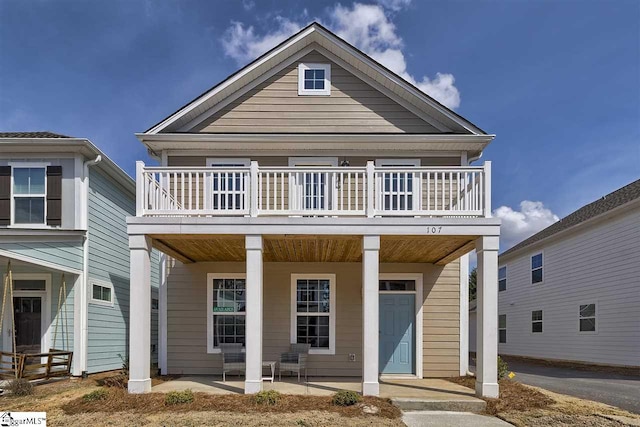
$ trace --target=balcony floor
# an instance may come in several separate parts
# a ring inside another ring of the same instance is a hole
[[[264,262],[362,262],[362,236],[352,235],[264,235]],[[458,235],[394,236],[381,236],[380,262],[391,263],[431,263],[443,265],[454,260],[475,248],[475,237]],[[242,262],[246,260],[245,240],[243,235],[195,235],[158,234],[149,236],[154,239],[154,247],[186,263],[197,262]]]

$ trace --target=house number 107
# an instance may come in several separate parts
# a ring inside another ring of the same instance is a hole
[[[440,234],[442,230],[442,226],[434,226],[430,227],[427,227],[427,234]]]

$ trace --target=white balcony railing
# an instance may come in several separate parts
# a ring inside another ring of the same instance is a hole
[[[464,216],[477,217],[490,216],[490,192],[491,178],[490,161],[479,167],[375,167],[371,161],[364,167],[260,167],[257,162],[252,162],[250,167],[212,167],[202,168],[180,167],[147,167],[141,162],[137,163],[137,216],[368,216]]]

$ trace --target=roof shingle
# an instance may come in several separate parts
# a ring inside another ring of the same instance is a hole
[[[632,201],[636,199],[640,198],[640,179],[639,179],[589,204],[584,206],[555,223],[521,242],[500,255],[502,257],[517,251],[534,243],[591,219]]]
[[[68,136],[47,131],[27,131],[25,132],[0,132],[0,138],[23,138],[27,139],[48,138],[71,138]]]

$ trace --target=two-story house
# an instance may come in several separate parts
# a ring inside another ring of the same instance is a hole
[[[242,343],[246,353],[245,393],[260,391],[263,361],[274,360],[294,342],[311,345],[307,366],[311,376],[361,377],[364,395],[378,395],[380,376],[412,378],[456,376],[467,372],[466,320],[467,308],[467,252],[478,249],[480,341],[477,393],[497,397],[497,258],[500,220],[491,217],[491,164],[472,166],[494,137],[453,112],[320,25],[314,22],[137,137],[162,163],[156,168],[137,163],[137,214],[127,219],[131,256],[132,307],[130,392],[148,392],[151,386],[148,364],[149,353],[150,250],[155,247],[176,260],[160,288],[160,369],[165,374],[220,374],[221,362],[219,343]]]
[[[129,253],[126,217],[135,213],[135,182],[90,141],[83,138],[73,138],[49,132],[2,132],[0,136],[0,263],[5,308],[0,339],[0,346],[5,353],[47,353],[51,348],[73,351],[72,374],[79,375],[121,368],[128,352],[129,336]],[[150,257],[149,304],[157,305],[157,290],[159,278],[159,253],[155,252]],[[149,341],[149,358],[157,358],[156,342]],[[11,288],[3,289],[10,272],[12,277]],[[157,319],[153,319],[153,335],[157,330]]]

